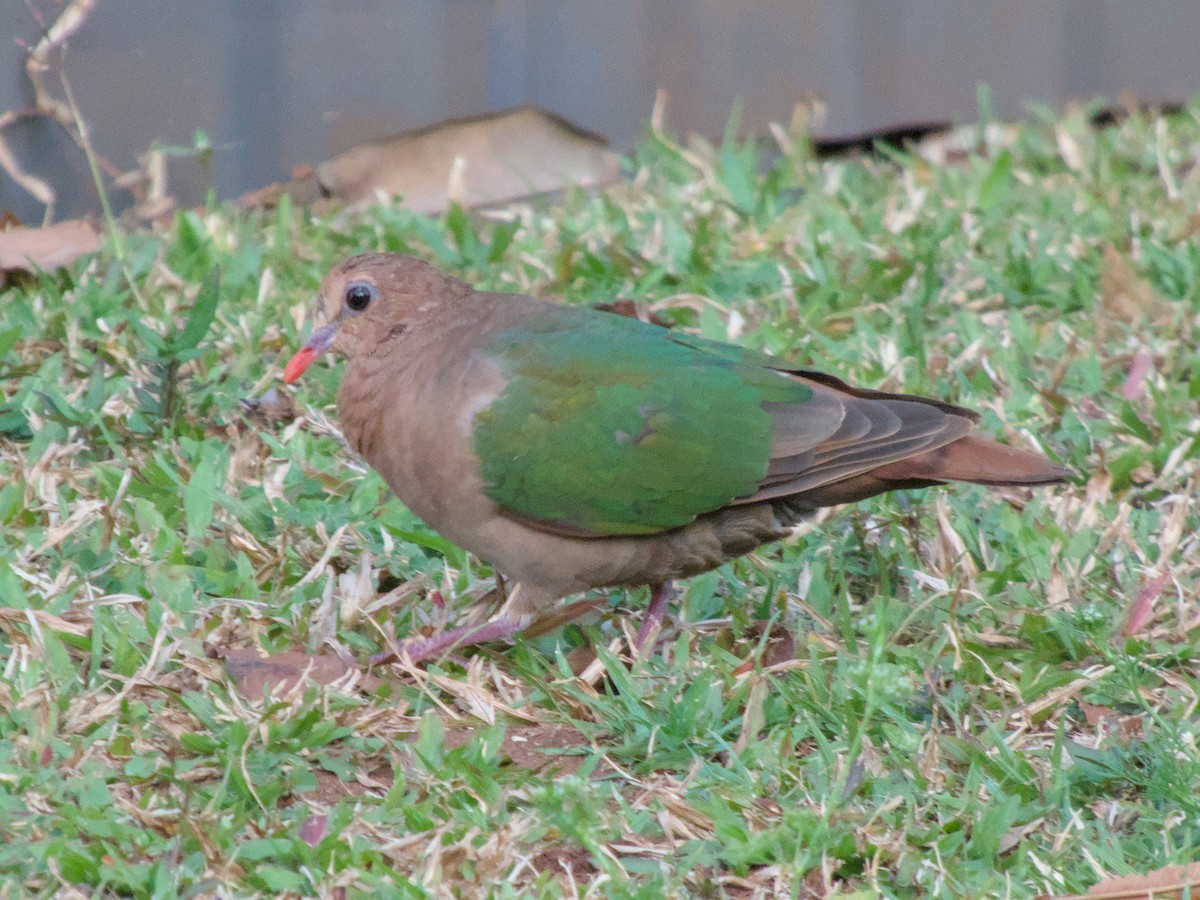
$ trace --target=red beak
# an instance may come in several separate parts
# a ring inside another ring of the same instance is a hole
[[[337,330],[337,323],[330,323],[314,331],[306,343],[290,360],[284,369],[283,380],[286,384],[293,384],[316,358],[331,345]]]

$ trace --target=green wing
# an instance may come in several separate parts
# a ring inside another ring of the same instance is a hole
[[[551,528],[591,535],[645,535],[677,527],[759,490],[771,463],[774,420],[770,411],[780,403],[794,411],[813,398],[813,390],[783,373],[787,363],[742,348],[675,333],[633,319],[587,309],[549,306],[520,326],[498,333],[489,350],[500,360],[508,380],[503,393],[476,418],[474,444],[487,494],[511,515]],[[817,420],[814,441],[829,433],[831,422]],[[796,415],[788,416],[794,431]]]

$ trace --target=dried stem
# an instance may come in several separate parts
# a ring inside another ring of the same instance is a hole
[[[101,204],[106,227],[112,241],[116,259],[125,271],[126,278],[133,289],[131,273],[127,270],[123,239],[112,211],[104,185],[97,157],[92,146],[86,125],[77,107],[67,76],[63,70],[60,79],[69,109],[76,125],[80,145],[84,152]]]
[[[69,130],[74,126],[75,120],[68,105],[53,97],[46,85],[44,79],[51,66],[50,56],[54,52],[63,48],[66,41],[78,31],[100,0],[71,0],[53,24],[43,34],[42,38],[30,53],[26,63],[26,71],[35,92],[35,108],[54,118]]]
[[[106,230],[112,243],[114,254],[134,298],[144,307],[145,303],[129,267],[122,235],[111,207],[103,179],[102,168],[111,174],[120,171],[97,154],[90,138],[89,130],[76,102],[65,69],[59,64],[59,79],[65,99],[60,100],[51,93],[46,77],[52,68],[52,55],[63,51],[67,42],[81,27],[100,0],[71,0],[28,55],[26,71],[34,91],[35,105],[24,115],[45,115],[57,121],[72,137],[84,153],[101,204]],[[47,182],[23,171],[3,138],[3,128],[20,118],[21,114],[10,112],[0,115],[0,166],[46,207],[43,225],[50,222],[56,197],[54,190]]]
[[[3,135],[4,128],[22,117],[14,111],[8,111],[0,116],[0,168],[39,202],[45,205],[44,224],[48,224],[52,218],[56,195],[50,184],[41,178],[24,171]]]
[[[90,148],[82,123],[71,103],[65,103],[52,95],[46,83],[46,76],[52,66],[52,55],[63,48],[66,41],[78,31],[100,0],[71,0],[29,53],[25,66],[26,72],[34,91],[34,106],[24,111],[10,110],[0,115],[0,168],[32,196],[46,207],[43,224],[49,224],[53,217],[56,193],[47,181],[24,170],[3,135],[3,130],[21,119],[33,116],[46,116],[58,122],[83,149],[95,174],[96,166],[102,162]],[[108,206],[101,190],[101,200]]]

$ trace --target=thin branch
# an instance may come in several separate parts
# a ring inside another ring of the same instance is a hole
[[[43,34],[42,38],[28,56],[25,68],[35,93],[35,106],[53,117],[70,130],[74,122],[69,106],[52,96],[43,78],[51,68],[50,54],[62,49],[66,41],[80,29],[100,0],[71,0],[51,26]]]
[[[71,0],[29,53],[24,67],[34,91],[35,102],[32,108],[21,112],[10,110],[0,115],[0,168],[32,196],[46,207],[43,224],[48,224],[53,217],[56,193],[48,181],[24,171],[3,134],[4,130],[20,119],[34,115],[45,116],[56,120],[89,156],[89,164],[94,170],[98,164],[108,165],[91,150],[81,119],[72,112],[72,105],[53,97],[46,83],[46,75],[51,70],[53,54],[62,50],[66,41],[81,28],[99,0]],[[41,24],[41,15],[31,8],[34,17]],[[101,190],[102,202],[107,203]]]
[[[56,199],[56,195],[51,185],[39,177],[24,171],[3,134],[4,129],[24,116],[11,110],[0,115],[0,168],[4,171],[21,187],[37,200],[45,206],[44,224],[48,224],[53,214],[53,209]]]
[[[92,146],[87,127],[77,106],[67,77],[64,71],[59,75],[69,109],[77,128],[80,144],[84,152],[100,201],[107,230],[113,243],[114,253],[118,262],[121,266],[131,287],[135,289],[132,277],[126,266],[125,250],[122,236],[111,207],[103,181],[96,155]]]

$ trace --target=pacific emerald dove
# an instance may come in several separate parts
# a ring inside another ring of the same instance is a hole
[[[598,587],[651,585],[652,601],[638,638],[639,645],[663,617],[670,581],[708,570],[787,534],[790,527],[819,507],[856,501],[885,491],[959,481],[990,485],[1046,485],[1071,474],[1038,453],[1006,446],[972,433],[977,414],[942,401],[854,388],[831,376],[759,352],[670,330],[619,315],[516,295],[479,292],[417,259],[393,254],[363,254],[334,267],[320,286],[320,311],[326,321],[287,365],[284,380],[292,384],[317,355],[330,347],[348,358],[336,405],[347,442],[379,472],[404,504],[442,535],[490,562],[512,585],[503,608],[484,625],[454,629],[395,648],[415,661],[461,646],[509,637],[563,597]]]

